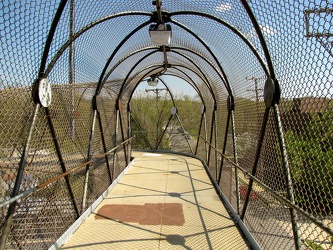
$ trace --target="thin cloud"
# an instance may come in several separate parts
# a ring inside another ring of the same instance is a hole
[[[216,11],[222,12],[224,11],[228,11],[232,9],[232,5],[231,3],[227,3],[225,4],[221,4],[221,5],[216,7]]]

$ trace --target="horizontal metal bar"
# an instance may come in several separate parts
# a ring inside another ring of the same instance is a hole
[[[118,148],[127,143],[133,139],[133,137],[131,137],[118,145],[107,152],[98,156],[94,159],[86,162],[70,170],[47,181],[42,183],[15,196],[5,201],[0,204],[0,208],[10,204],[24,197],[33,192],[43,188],[56,181],[80,169],[84,167],[89,164],[93,163],[96,160],[102,158],[118,149]]]

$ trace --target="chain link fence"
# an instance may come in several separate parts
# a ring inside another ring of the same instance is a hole
[[[148,33],[149,25],[158,21],[156,6],[150,1],[94,1],[90,3],[81,0],[31,1],[4,0],[0,4],[0,33],[2,52],[0,56],[0,228],[2,249],[45,249],[52,245],[66,230],[107,188],[129,163],[132,148],[161,149],[197,155],[205,161],[214,180],[219,186],[225,198],[263,249],[333,249],[333,101],[332,51],[333,37],[333,1],[214,1],[163,1],[161,18],[172,26],[172,38],[169,46],[153,46]],[[140,98],[132,94],[140,84],[146,84],[149,77],[158,77],[167,94]],[[189,98],[175,97],[173,87],[180,83],[171,81],[167,75],[180,78],[195,90],[196,95]],[[133,143],[120,144],[135,135]],[[170,111],[175,106],[178,112]]]

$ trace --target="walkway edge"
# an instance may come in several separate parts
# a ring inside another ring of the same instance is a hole
[[[120,180],[124,175],[130,167],[131,167],[135,160],[132,160],[128,165],[122,172],[110,185],[103,193],[86,211],[73,223],[71,227],[69,227],[65,233],[47,250],[59,250],[63,244],[65,244],[72,235],[78,228],[87,218],[103,200]]]
[[[208,167],[202,158],[198,157],[199,156],[194,156],[194,158],[196,158],[202,162],[211,181],[214,186],[217,193],[226,209],[229,213],[231,218],[238,227],[240,231],[248,242],[251,248],[252,249],[256,250],[260,250],[262,249],[258,244],[251,234],[248,229],[235,210],[224,195],[222,191],[214,179]]]

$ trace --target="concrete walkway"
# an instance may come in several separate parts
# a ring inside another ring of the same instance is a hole
[[[61,249],[249,249],[247,246],[217,195],[200,161],[192,158],[178,155],[153,153],[133,152],[135,158],[134,163],[119,182],[111,191],[108,196],[87,219]]]

